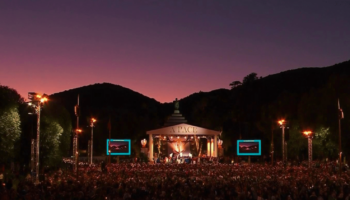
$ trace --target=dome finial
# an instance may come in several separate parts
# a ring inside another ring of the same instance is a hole
[[[179,102],[177,98],[176,98],[174,102],[174,109],[175,107],[174,113],[179,113]]]

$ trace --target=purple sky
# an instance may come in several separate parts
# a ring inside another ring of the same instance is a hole
[[[22,95],[26,97],[28,92],[35,91],[50,94],[90,84],[108,82],[126,87],[162,102],[169,102],[177,98],[182,98],[199,91],[209,91],[220,88],[229,88],[229,83],[236,80],[242,80],[248,73],[255,72],[260,76],[265,76],[290,69],[305,67],[320,67],[327,66],[350,59],[350,1],[344,0],[328,1],[312,0],[302,1],[196,0],[59,0],[52,1],[42,0],[31,1],[2,0],[0,4],[0,84],[14,88]]]

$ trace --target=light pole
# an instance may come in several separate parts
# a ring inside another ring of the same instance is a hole
[[[40,170],[39,165],[40,147],[40,118],[41,108],[44,103],[48,101],[47,95],[41,95],[33,92],[29,92],[31,93],[28,93],[28,98],[30,101],[28,104],[31,106],[33,106],[37,115],[37,129],[36,148],[36,153],[35,164],[36,170],[35,168],[36,176],[36,183],[39,183],[39,174]]]
[[[91,125],[90,123],[91,130],[91,134],[90,149],[91,150],[90,157],[91,155],[90,160],[90,165],[92,165],[93,161],[93,130],[94,124],[96,121],[96,119],[92,118],[91,119]]]
[[[219,139],[218,140],[218,147],[221,148],[222,148],[223,142],[223,140]]]
[[[338,117],[339,133],[339,148],[338,146],[339,150],[339,174],[341,174],[342,166],[342,157],[341,142],[341,119],[344,119],[344,114],[340,106],[340,103],[338,98]]]
[[[73,140],[73,171],[76,172],[77,172],[78,166],[78,156],[79,152],[78,143],[78,136],[80,132],[81,134],[82,130],[80,129],[75,129],[74,132],[75,134]]]
[[[312,158],[312,132],[310,131],[304,131],[303,133],[308,139],[308,167],[311,168]]]
[[[146,139],[142,139],[141,142],[142,148],[145,148],[147,143],[147,140]]]
[[[111,135],[111,117],[110,117],[108,122],[109,136],[108,148],[110,147]],[[109,148],[108,156],[108,165],[110,165],[111,159],[111,150]]]
[[[288,155],[287,157],[288,153],[287,142],[285,140],[285,160],[288,160]]]
[[[78,133],[82,132],[81,131],[79,128],[79,119],[80,113],[79,100],[79,96],[78,94],[77,104],[74,108],[75,114],[77,118],[77,125],[75,133],[76,133],[74,138],[73,141],[73,171],[76,172],[77,172],[78,166],[79,149],[78,142]]]
[[[271,155],[271,165],[273,165],[274,159],[274,136],[273,131],[274,127],[273,129],[274,126],[272,124],[271,131],[271,153],[270,151]]]
[[[279,120],[278,123],[279,123],[281,128],[282,128],[282,160],[284,165],[285,163],[285,120],[283,119],[281,120]]]

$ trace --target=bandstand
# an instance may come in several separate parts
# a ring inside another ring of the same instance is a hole
[[[158,155],[165,157],[173,156],[188,157],[192,157],[192,155],[200,157],[218,157],[218,138],[222,133],[219,131],[211,130],[193,125],[187,124],[187,120],[183,117],[179,110],[179,103],[177,99],[174,101],[175,106],[174,113],[170,116],[163,127],[158,129],[147,131],[147,135],[149,135],[148,144],[148,156],[150,161],[152,161],[155,155],[158,157]],[[204,145],[207,148],[203,148]]]

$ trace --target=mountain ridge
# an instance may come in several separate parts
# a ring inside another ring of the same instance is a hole
[[[301,118],[315,123],[300,112],[307,104],[311,95],[325,94],[328,99],[318,99],[319,103],[328,101],[322,104],[329,107],[312,111],[318,115],[333,116],[332,112],[326,112],[334,107],[329,103],[339,94],[343,99],[350,91],[347,87],[350,74],[350,60],[326,67],[300,68],[286,71],[264,77],[249,84],[245,84],[231,89],[220,88],[207,92],[197,92],[180,99],[180,111],[189,124],[215,130],[223,130],[223,137],[232,141],[241,135],[248,139],[263,138],[263,142],[267,143],[269,137],[266,137],[266,125],[262,125],[267,120],[261,115],[265,113],[271,115],[272,110],[275,117],[284,116],[292,120]],[[105,139],[108,134],[107,125],[110,117],[112,125],[112,138],[132,138],[136,145],[135,148],[140,145],[139,141],[145,137],[146,131],[162,127],[168,118],[174,111],[173,103],[169,102],[161,103],[154,99],[125,87],[109,83],[98,83],[68,90],[50,95],[50,100],[60,102],[69,112],[74,125],[75,123],[74,107],[77,102],[77,96],[80,95],[81,114],[80,123],[85,132],[89,133],[89,118],[94,117],[98,120],[94,132],[102,134],[96,137],[97,152],[104,152]],[[335,80],[340,89],[328,95],[325,91]],[[81,137],[82,147],[86,147],[89,138],[87,134]],[[324,126],[331,126],[331,131],[336,131],[335,125],[326,120]],[[350,112],[350,108],[344,98],[344,112]],[[280,109],[270,110],[272,106]],[[350,127],[344,127],[347,131]],[[268,120],[277,120],[272,118]]]

